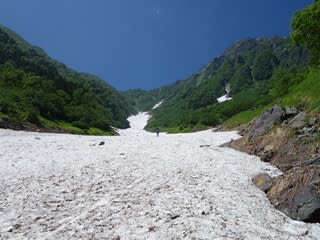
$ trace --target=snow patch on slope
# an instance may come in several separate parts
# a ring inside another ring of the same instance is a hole
[[[217,100],[219,103],[227,101],[232,99],[232,97],[228,97],[227,95],[224,95],[217,99]]]
[[[152,109],[153,110],[159,108],[163,102],[163,100],[160,101],[160,102],[155,105]]]

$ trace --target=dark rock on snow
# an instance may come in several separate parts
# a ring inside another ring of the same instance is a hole
[[[98,144],[100,145],[104,145],[105,143],[106,142],[102,141]]]
[[[255,185],[261,190],[265,192],[267,192],[270,187],[271,187],[272,183],[272,178],[266,173],[261,173],[252,179],[252,180]]]
[[[172,220],[179,218],[181,216],[178,214],[173,214],[175,215],[171,215],[170,218]]]

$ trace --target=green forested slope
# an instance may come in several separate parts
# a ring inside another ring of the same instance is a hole
[[[223,124],[228,127],[235,127],[241,124],[247,123],[265,109],[274,104],[295,106],[318,118],[320,113],[320,69],[320,0],[313,3],[296,13],[292,20],[292,32],[288,38],[272,37],[256,39],[245,39],[234,44],[230,47],[220,56],[216,58],[206,66],[188,79],[176,84],[175,94],[162,97],[164,101],[161,107],[153,111],[153,116],[146,127],[151,130],[159,127],[166,131],[175,132],[196,130]],[[230,83],[232,100],[218,104],[216,99],[224,94],[224,87]]]
[[[134,111],[126,101],[122,95],[104,81],[94,76],[88,74],[80,73],[68,68],[63,64],[48,57],[44,51],[37,47],[32,46],[12,31],[4,26],[0,26],[0,118],[18,127],[26,126],[30,123],[42,128],[55,129],[62,129],[73,132],[95,134],[106,134],[112,132],[111,126],[122,128],[128,127],[127,117]]]
[[[99,134],[105,134],[112,131],[111,126],[124,128],[129,126],[126,119],[129,115],[138,111],[152,111],[152,116],[146,128],[151,131],[158,127],[163,131],[176,132],[197,130],[224,124],[230,128],[247,122],[266,108],[274,103],[297,105],[315,114],[319,113],[319,74],[320,53],[319,36],[320,2],[316,0],[313,4],[295,14],[292,23],[293,31],[290,37],[267,37],[255,39],[245,39],[235,43],[197,72],[188,78],[150,91],[135,89],[120,93],[100,79],[89,74],[79,73],[48,57],[42,49],[32,46],[15,33],[0,25],[0,123],[4,121],[20,126],[30,123],[42,128],[58,128],[80,133]],[[217,98],[225,94],[226,86],[230,86],[229,94],[233,99],[222,103],[217,103]],[[162,99],[163,103],[160,108],[152,110],[153,106]],[[312,54],[310,60],[307,50]]]
[[[218,125],[227,119],[242,111],[255,110],[271,102],[273,97],[269,94],[271,87],[271,80],[276,69],[283,69],[286,71],[296,71],[305,67],[307,63],[308,54],[301,47],[297,47],[289,38],[277,37],[269,37],[257,39],[247,39],[237,42],[228,48],[221,56],[214,58],[211,62],[187,79],[183,81],[178,81],[171,85],[147,92],[140,92],[136,90],[130,93],[140,93],[138,97],[131,98],[132,104],[136,103],[137,110],[150,110],[150,107],[159,101],[165,100],[160,108],[153,111],[153,116],[148,124],[147,129],[152,130],[158,127],[164,130],[172,132],[197,130]],[[225,94],[225,87],[228,83],[231,87],[230,94],[233,100],[222,103],[217,103],[217,98]]]

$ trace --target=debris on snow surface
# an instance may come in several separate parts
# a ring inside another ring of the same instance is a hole
[[[272,176],[282,174],[279,170],[255,157],[227,148],[217,147],[223,143],[239,137],[235,132],[212,132],[211,130],[186,134],[164,134],[160,137],[142,130],[149,116],[143,112],[130,119],[132,129],[118,130],[121,136],[109,137],[23,132],[0,129],[0,239],[180,239],[317,239],[320,235],[320,224],[309,224],[292,220],[273,207],[266,197],[265,193],[253,185],[252,178],[260,172],[265,172]],[[102,141],[106,143],[97,148],[91,146]]]

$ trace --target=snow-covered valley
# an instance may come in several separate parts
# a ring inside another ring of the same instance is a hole
[[[148,114],[142,113],[130,118],[131,128],[119,131],[120,136],[112,137],[84,136],[42,133],[20,132],[0,129],[0,239],[320,239],[320,224],[308,224],[292,220],[274,208],[269,202],[265,194],[254,186],[251,180],[257,173],[266,172],[273,176],[281,174],[277,169],[253,156],[238,152],[232,149],[219,147],[222,143],[240,137],[234,132],[214,132],[210,130],[187,134],[160,134],[159,138],[154,134],[142,130],[148,118]]]

